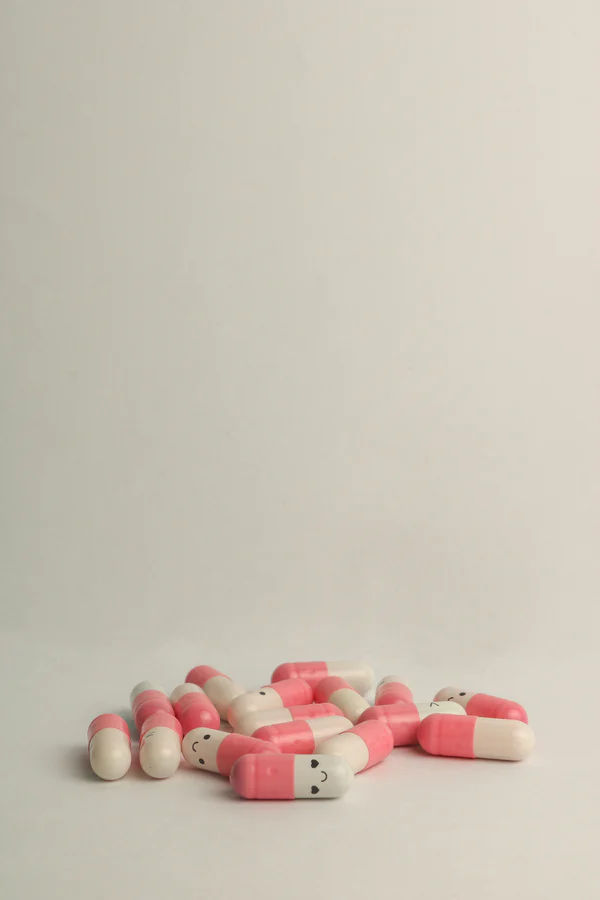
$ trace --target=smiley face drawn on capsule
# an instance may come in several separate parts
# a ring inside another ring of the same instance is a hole
[[[217,753],[220,741],[211,740],[211,735],[207,730],[202,733],[200,729],[194,729],[194,740],[191,745],[191,759],[189,754],[184,754],[187,761],[199,768],[205,768],[211,771],[217,771]]]
[[[348,789],[352,783],[354,776],[346,761],[341,757],[330,755],[319,756],[297,755],[294,764],[295,794],[297,798],[308,798],[315,797],[324,798],[337,797]]]

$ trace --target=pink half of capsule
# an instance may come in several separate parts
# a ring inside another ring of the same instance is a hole
[[[137,696],[132,706],[134,722],[137,729],[141,729],[145,719],[157,712],[163,712],[173,715],[173,707],[168,698],[162,691],[154,690],[149,690],[141,693]]]
[[[416,744],[418,728],[422,720],[433,713],[454,714],[464,717],[465,713],[461,705],[451,702],[442,702],[438,702],[410,703],[404,702],[388,705],[374,706],[364,711],[358,722],[372,721],[376,720],[387,725],[391,731],[393,738],[394,746],[406,746]]]
[[[220,724],[220,717],[216,708],[207,695],[203,693],[187,693],[182,695],[175,705],[174,711],[181,725],[184,735],[196,728],[202,727],[214,729],[218,729]]]
[[[205,728],[197,728],[187,733],[182,744],[182,752],[185,759],[189,764],[199,769],[218,773],[228,777],[234,764],[241,757],[247,754],[257,754],[264,753],[277,754],[281,751],[273,744],[257,738]]]
[[[413,698],[412,692],[408,686],[398,680],[391,680],[383,679],[379,684],[376,690],[375,699],[375,705],[389,705],[404,702],[412,702]],[[389,679],[393,679],[393,676],[388,676]]]
[[[116,780],[124,776],[130,768],[131,762],[131,745],[129,729],[124,719],[117,715],[108,713],[100,715],[93,720],[88,729],[88,750],[91,768],[98,777],[104,780]]]
[[[229,721],[234,727],[239,719],[244,715],[262,710],[309,704],[313,702],[313,690],[308,683],[301,679],[289,679],[273,684],[264,686],[259,690],[246,693],[237,697],[229,707],[227,715]]]
[[[342,796],[352,784],[354,775],[343,757],[318,754],[312,755],[277,754],[250,754],[241,757],[233,766],[230,778],[233,789],[241,796],[247,799],[289,800],[304,798],[322,799]]]
[[[327,662],[318,661],[314,662],[293,662],[281,664],[272,672],[271,683],[292,678],[300,678],[308,682],[314,689],[319,682],[325,678],[333,675],[341,677],[350,683],[352,687],[362,694],[367,693],[372,688],[374,681],[373,669],[367,664],[360,661],[347,661]]]
[[[302,754],[314,753],[317,744],[352,727],[352,723],[347,718],[340,716],[327,716],[308,720],[300,720],[265,726],[257,729],[253,736],[277,746],[283,753]]]
[[[340,708],[343,715],[356,725],[360,715],[371,706],[359,692],[354,689],[345,679],[337,676],[328,676],[317,684],[314,693],[315,701],[319,703],[330,702]]]
[[[524,707],[514,701],[509,700],[481,693],[473,693],[460,690],[451,686],[438,691],[434,699],[445,701],[451,700],[460,704],[465,710],[467,714],[489,718],[515,719],[528,724],[528,716]]]
[[[193,683],[202,688],[216,708],[221,718],[225,719],[229,707],[238,696],[245,693],[245,688],[223,673],[210,666],[201,665],[193,668],[187,675],[185,681],[189,683]]]
[[[517,761],[525,759],[532,751],[535,740],[533,732],[529,725],[519,720],[488,718],[468,715],[460,716],[448,716],[433,714],[424,719],[418,730],[418,742],[428,754],[469,758],[480,758]]]
[[[382,721],[373,720],[362,722],[351,729],[328,739],[318,745],[316,752],[321,754],[332,755],[338,755],[344,758],[352,770],[356,774],[373,766],[387,758],[393,749],[394,741],[390,728]]]

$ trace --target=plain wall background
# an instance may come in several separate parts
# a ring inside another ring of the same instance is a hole
[[[402,884],[411,900],[597,897],[598,719],[590,716],[590,687],[597,683],[600,570],[600,255],[600,4],[595,0],[429,0],[163,0],[5,0],[0,5],[0,368],[1,418],[0,664],[11,740],[2,740],[0,893],[8,900],[191,896],[287,899],[386,897]],[[151,677],[171,689],[195,663],[213,664],[255,688],[285,659],[364,657],[383,675],[398,669],[422,700],[446,683],[516,698],[528,706],[539,744],[529,765],[446,762],[407,751],[360,778],[346,800],[323,805],[235,804],[226,782],[182,771],[165,784],[150,784],[137,770],[110,787],[90,776],[84,749],[86,724],[101,710],[124,710],[133,683]]]
[[[151,647],[209,625],[216,644],[261,639],[306,650],[338,634],[347,652],[397,647],[443,659],[518,651],[573,653],[596,647],[600,522],[600,356],[600,166],[600,10],[596,2],[561,2],[136,2],[7,2],[2,7],[2,318],[3,624],[89,642],[114,640]]]

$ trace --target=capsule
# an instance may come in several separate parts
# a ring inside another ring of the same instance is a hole
[[[312,704],[274,710],[266,710],[248,714],[240,718],[235,729],[240,734],[253,735],[258,728],[269,725],[279,724],[296,720],[303,720],[331,716],[342,716],[342,711],[332,703],[314,703]]]
[[[351,787],[354,776],[347,762],[339,756],[281,754],[277,755],[261,754],[251,754],[241,757],[232,768],[230,779],[233,789],[241,796],[247,799],[286,800],[313,798],[322,799],[342,796]]]
[[[95,774],[101,779],[110,781],[119,779],[125,775],[131,766],[131,744],[128,726],[124,719],[117,715],[108,713],[97,716],[90,724],[87,734],[90,765]]]
[[[337,676],[329,676],[319,682],[315,689],[314,696],[317,703],[331,702],[340,708],[344,716],[356,725],[360,715],[371,706],[345,679]]]
[[[301,679],[288,679],[239,696],[230,705],[227,716],[230,724],[235,727],[237,721],[244,715],[262,710],[272,709],[309,704],[313,702],[313,690],[307,682]]]
[[[468,715],[480,716],[490,718],[512,719],[528,723],[528,716],[526,710],[519,704],[513,701],[481,693],[472,693],[463,691],[451,686],[440,690],[433,699],[445,701],[452,700],[462,705]]]
[[[157,712],[146,719],[143,723],[140,734],[139,759],[141,767],[146,774],[157,779],[171,777],[179,767],[181,755],[182,728],[179,722],[174,716],[167,713]]]
[[[216,708],[221,718],[226,720],[228,708],[238,696],[245,693],[245,688],[234,681],[228,676],[209,666],[197,666],[190,671],[186,677],[186,682],[193,683],[202,688]]]
[[[175,714],[181,725],[184,735],[194,729],[201,727],[218,729],[220,725],[220,717],[216,708],[204,692],[189,692],[182,695],[175,704],[174,709]]]
[[[198,685],[191,683],[184,683],[175,687],[170,696],[170,701],[174,708],[178,700],[180,700],[184,695],[192,693],[200,694],[204,694],[203,690]]]
[[[457,716],[444,716],[435,714],[426,718],[418,728],[418,740],[421,747],[429,754],[447,756],[517,761],[522,760],[529,756],[535,743],[534,734],[530,726],[520,720],[500,718],[488,718],[471,715]]]
[[[371,707],[364,711],[359,719],[359,723],[377,720],[387,725],[391,731],[393,738],[394,746],[404,746],[416,744],[418,728],[422,720],[433,713],[458,715],[462,717],[466,714],[464,710],[459,704],[452,702],[442,702],[438,703],[434,702],[411,703],[403,702],[395,704],[376,706]]]
[[[377,685],[375,697],[375,705],[389,705],[404,702],[413,702],[413,696],[411,690],[401,680],[399,676],[393,675],[389,675],[382,679]]]
[[[182,745],[182,752],[185,759],[189,764],[197,768],[215,772],[228,777],[235,762],[241,757],[247,754],[258,754],[262,753],[279,754],[281,750],[273,744],[263,740],[248,736],[205,728],[196,728],[185,735]]]
[[[130,696],[135,727],[140,731],[145,719],[156,712],[164,712],[173,715],[173,708],[166,693],[160,688],[148,681],[143,681],[136,685],[133,689]]]
[[[314,690],[320,681],[329,676],[337,676],[346,680],[355,690],[364,695],[374,686],[374,674],[372,668],[366,663],[359,661],[341,661],[339,662],[296,662],[280,664],[274,671],[271,678],[272,683],[293,678],[300,678],[308,682]]]
[[[382,721],[373,720],[362,722],[351,729],[328,739],[318,745],[316,753],[330,755],[338,755],[345,759],[355,775],[386,759],[391,753],[394,745],[392,733],[389,727]]]
[[[303,754],[311,754],[315,752],[317,744],[331,737],[352,728],[352,723],[346,717],[333,715],[307,720],[299,720],[260,727],[254,732],[253,737],[275,744],[282,753]]]

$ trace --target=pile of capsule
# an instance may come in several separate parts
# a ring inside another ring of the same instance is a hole
[[[432,755],[517,761],[528,757],[535,742],[525,709],[515,702],[481,693],[469,693],[450,686],[439,691],[431,702],[414,702],[411,691],[398,676],[388,675],[378,683],[373,707],[363,696],[374,687],[373,669],[361,662],[284,663],[274,670],[270,684],[250,693],[226,675],[209,666],[195,666],[169,696],[149,681],[140,682],[131,693],[133,720],[139,732],[139,764],[148,777],[169,778],[179,767],[182,754],[189,766],[228,776],[235,792],[247,799],[329,798],[342,796],[350,787],[355,775],[385,760],[395,747],[419,744],[423,750]],[[108,713],[96,717],[88,729],[89,764],[100,779],[113,780],[123,777],[131,766],[131,743],[128,725],[120,716]]]

